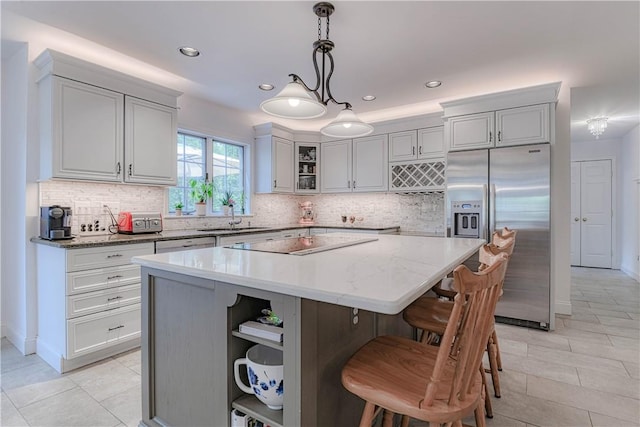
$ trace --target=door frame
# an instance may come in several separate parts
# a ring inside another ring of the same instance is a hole
[[[618,173],[617,166],[616,157],[609,156],[597,157],[585,157],[571,158],[569,167],[574,162],[586,162],[607,160],[611,161],[611,169],[612,173],[611,182],[611,207],[613,211],[611,233],[612,233],[611,246],[612,253],[611,262],[611,269],[618,270],[620,269],[618,251],[617,244],[618,246],[617,229],[618,231],[617,222],[617,218],[619,214],[617,198],[618,200],[617,173]],[[567,219],[571,216],[569,211]]]

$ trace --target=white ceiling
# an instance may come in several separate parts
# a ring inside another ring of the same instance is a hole
[[[584,120],[599,114],[610,116],[606,138],[619,138],[640,122],[640,2],[600,2],[523,2],[333,1],[337,11],[332,15],[330,37],[334,44],[335,71],[331,90],[338,101],[349,101],[360,117],[371,122],[440,110],[439,102],[558,81],[571,90],[572,141],[591,140]],[[153,66],[158,83],[171,82],[171,87],[250,114],[254,123],[274,120],[259,110],[259,103],[278,92],[288,81],[288,74],[297,73],[311,86],[316,82],[311,60],[312,44],[317,38],[317,18],[312,11],[312,1],[195,1],[142,1],[138,2],[80,1],[2,1],[1,9],[72,33],[109,49],[91,49],[96,56],[106,58],[113,50]],[[340,110],[335,105],[323,120],[298,122],[297,129],[317,129]],[[176,51],[182,45],[197,47],[203,53],[197,58],[186,58]],[[424,82],[436,79],[444,82],[439,89],[425,89]],[[259,83],[273,83],[277,89],[270,93],[258,90]],[[12,14],[3,14],[3,40],[12,38],[4,29]],[[362,102],[361,97],[370,93],[378,97],[374,102]],[[123,62],[120,71],[129,71]]]

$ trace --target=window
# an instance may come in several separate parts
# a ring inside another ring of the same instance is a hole
[[[190,213],[195,211],[195,207],[194,202],[189,195],[190,190],[189,181],[193,178],[199,180],[205,179],[206,175],[206,138],[182,133],[178,133],[177,146],[177,154],[178,186],[169,189],[169,212],[174,214],[176,204],[182,203],[184,213]]]
[[[245,204],[244,171],[244,147],[240,145],[213,140],[213,153],[212,157],[214,190],[213,211],[222,211],[222,206],[228,203],[227,196],[230,195],[233,202],[235,211],[244,213]]]
[[[246,165],[247,153],[247,148],[242,144],[223,141],[206,137],[179,132],[177,142],[177,154],[178,185],[169,189],[169,199],[168,213],[175,213],[175,205],[182,202],[184,214],[191,214],[195,212],[195,205],[190,196],[189,180],[193,178],[197,180],[212,179],[214,186],[213,200],[208,201],[207,213],[221,213],[228,192],[234,203],[234,212],[239,213],[245,213],[249,203],[248,197]]]

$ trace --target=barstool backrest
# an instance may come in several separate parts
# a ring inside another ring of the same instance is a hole
[[[439,383],[446,381],[452,381],[448,402],[449,405],[456,405],[456,400],[462,400],[469,396],[480,365],[482,356],[493,327],[493,318],[495,311],[506,269],[507,254],[502,253],[497,255],[494,263],[481,272],[474,273],[462,264],[454,270],[454,289],[459,293],[455,296],[453,309],[440,345],[431,379],[427,386],[423,405],[432,406],[437,394]],[[444,367],[452,362],[456,365],[453,379],[443,377]]]

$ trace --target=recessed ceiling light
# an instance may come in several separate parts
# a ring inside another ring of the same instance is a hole
[[[260,84],[259,87],[261,90],[266,91],[270,91],[274,89],[274,85],[270,84]]]
[[[190,47],[184,46],[186,47],[181,47],[177,50],[181,53],[186,56],[191,57],[196,57],[200,55],[200,53],[197,49]]]
[[[362,99],[365,101],[372,101],[376,99],[376,96],[372,95],[367,95],[362,97]]]
[[[435,81],[430,81],[425,83],[425,86],[428,88],[435,88],[441,86],[442,82],[441,81],[437,81],[433,80]]]

